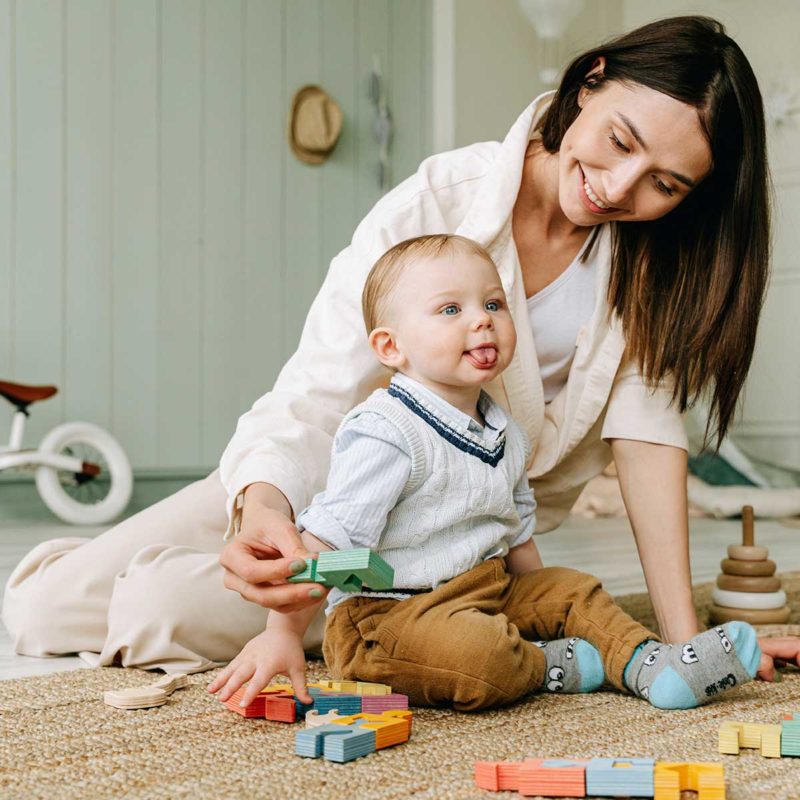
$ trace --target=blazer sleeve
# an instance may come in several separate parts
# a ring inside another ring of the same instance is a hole
[[[602,440],[621,439],[635,440],[677,447],[688,451],[688,442],[683,416],[672,402],[672,380],[665,380],[656,385],[650,384],[643,379],[636,363],[629,362],[619,369],[610,393],[601,434]]]
[[[390,376],[369,347],[361,307],[361,294],[366,277],[373,264],[389,247],[414,235],[455,230],[466,211],[491,152],[484,146],[474,146],[428,158],[413,175],[382,198],[357,227],[350,245],[333,259],[325,279],[308,313],[298,348],[279,373],[273,388],[242,415],[220,461],[220,477],[228,495],[227,507],[229,524],[224,538],[229,539],[239,528],[243,490],[254,481],[271,483],[284,493],[296,515],[326,485],[333,437],[345,414],[378,387],[387,385]]]

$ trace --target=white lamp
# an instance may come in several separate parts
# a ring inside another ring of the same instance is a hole
[[[584,7],[584,0],[518,0],[519,7],[534,28],[541,39],[554,41],[562,37],[568,26],[578,15]],[[540,79],[546,86],[554,86],[558,75],[558,66],[544,66],[540,72]]]

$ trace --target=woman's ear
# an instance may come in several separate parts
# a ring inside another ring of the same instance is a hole
[[[394,333],[389,328],[381,327],[373,330],[369,335],[369,343],[380,362],[386,366],[394,369],[398,369],[405,365],[406,358],[397,346]]]

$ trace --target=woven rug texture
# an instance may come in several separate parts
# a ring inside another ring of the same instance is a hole
[[[779,685],[756,681],[701,708],[689,711],[660,712],[641,700],[610,691],[570,696],[536,695],[504,709],[476,714],[426,709],[415,710],[411,741],[343,765],[293,756],[295,732],[301,727],[263,720],[247,720],[227,710],[204,690],[216,671],[190,676],[189,688],[175,692],[164,707],[126,712],[104,705],[102,691],[152,683],[154,673],[110,667],[0,682],[0,797],[17,800],[91,798],[293,798],[377,800],[515,797],[516,793],[491,794],[474,787],[473,767],[475,760],[521,760],[527,757],[649,757],[672,761],[712,761],[725,763],[728,800],[798,800],[800,796],[800,759],[764,759],[755,751],[744,751],[741,756],[721,756],[716,751],[717,729],[723,719],[776,723],[783,712],[800,709],[800,672],[788,669]],[[655,625],[647,595],[634,595],[617,599],[627,611],[648,626]],[[703,619],[707,614],[711,586],[697,587],[694,598]],[[783,576],[789,597],[798,598],[800,572]],[[309,680],[329,677],[322,661],[309,661]],[[791,623],[800,623],[796,598]]]

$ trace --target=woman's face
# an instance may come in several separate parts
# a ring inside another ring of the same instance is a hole
[[[609,81],[593,92],[582,88],[579,98],[580,112],[563,137],[559,155],[559,199],[562,210],[574,225],[588,226],[608,221],[643,221],[659,218],[677,206],[708,173],[711,167],[711,151],[701,127],[696,108],[642,85]]]

